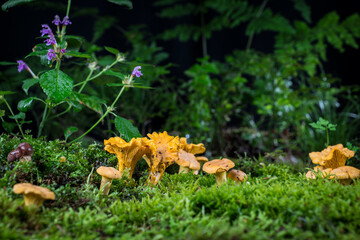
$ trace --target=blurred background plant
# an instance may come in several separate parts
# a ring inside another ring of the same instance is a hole
[[[337,126],[336,131],[330,132],[330,144],[347,143],[358,146],[360,129],[358,95],[359,85],[344,85],[327,67],[327,53],[336,51],[343,52],[347,49],[358,48],[360,29],[358,25],[360,18],[357,13],[344,17],[333,11],[317,17],[316,21],[312,18],[310,2],[303,0],[283,1],[244,1],[204,0],[193,2],[178,0],[158,0],[152,7],[160,18],[161,23],[154,32],[152,26],[135,23],[126,25],[118,21],[119,15],[126,14],[126,10],[110,14],[99,14],[99,10],[93,7],[73,4],[71,19],[87,16],[93,24],[93,35],[76,39],[72,42],[84,53],[94,57],[101,68],[111,64],[111,56],[102,54],[104,49],[98,46],[111,30],[114,47],[124,52],[127,62],[119,67],[119,71],[130,71],[132,66],[143,65],[144,81],[154,89],[139,91],[125,91],[117,109],[122,117],[130,119],[143,135],[149,132],[166,130],[175,134],[189,137],[192,142],[204,142],[210,155],[236,156],[245,152],[249,154],[282,151],[286,154],[279,159],[292,162],[308,161],[307,152],[322,150],[325,146],[324,135],[316,131],[308,125],[322,117]],[[99,118],[85,107],[81,113],[71,112],[65,117],[54,119],[44,128],[44,135],[50,138],[59,138],[65,126],[74,126],[83,131]],[[92,99],[109,102],[118,91],[105,85],[117,81],[116,74],[99,76],[84,88]],[[14,68],[7,68],[2,74],[1,91],[19,89],[22,80]],[[100,140],[113,135],[115,130],[112,118],[106,118],[102,126],[94,129],[88,136],[89,140]],[[185,67],[174,61],[168,50],[176,47],[175,53],[182,57],[181,41],[195,46],[195,52],[184,60],[190,59]],[[221,58],[211,57],[215,50],[224,48],[216,43],[216,39],[224,39],[233,37],[231,53],[223,54]],[[76,79],[82,79],[89,73],[76,70],[76,66],[86,63],[79,62],[65,66],[69,75]],[[34,1],[52,9],[65,7],[46,1]],[[10,94],[8,100],[11,106],[16,106],[19,96]],[[32,116],[37,116],[40,110],[35,105],[30,110]],[[41,90],[31,89],[32,94],[41,94]],[[24,129],[32,129],[32,125],[25,122]],[[281,12],[278,4],[285,4]],[[37,63],[30,62],[35,69]]]

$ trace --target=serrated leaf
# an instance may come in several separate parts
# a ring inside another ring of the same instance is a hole
[[[15,6],[19,4],[26,3],[34,1],[35,0],[10,0],[6,2],[2,5],[2,10],[5,11],[10,8]]]
[[[101,115],[102,115],[103,112],[102,105],[105,104],[105,101],[95,96],[89,96],[84,94],[78,93],[73,93],[70,97],[71,100],[75,101],[80,104],[85,106]],[[74,103],[73,102],[73,106],[79,109],[79,106]],[[80,108],[81,110],[81,105]]]
[[[66,51],[65,55],[70,56],[83,58],[87,58],[90,59],[91,57],[90,55],[83,53],[75,51]]]
[[[78,131],[78,128],[76,127],[70,126],[72,127],[68,127],[64,132],[65,141],[67,141],[68,137],[69,137],[74,133]]]
[[[23,89],[26,94],[27,96],[28,94],[28,92],[29,88],[33,86],[39,82],[39,79],[37,78],[33,78],[31,79],[27,79],[23,81],[22,89]]]
[[[60,70],[53,69],[41,75],[40,80],[40,85],[43,90],[48,97],[56,103],[60,102],[71,94],[73,86],[73,81],[70,77]]]
[[[39,50],[41,51],[36,51],[29,54],[24,58],[27,58],[31,56],[46,56],[48,52],[48,50]]]
[[[23,112],[27,112],[31,107],[32,101],[33,103],[34,99],[36,99],[35,97],[31,97],[24,99],[18,102],[18,103],[17,107],[19,111]]]
[[[129,8],[130,9],[134,8],[133,7],[132,2],[128,0],[109,0],[107,1],[121,6],[125,6]]]
[[[115,55],[118,55],[120,53],[118,49],[117,51],[117,49],[105,46],[104,48],[106,48],[104,49],[111,53]]]
[[[115,126],[116,128],[119,132],[120,133],[120,137],[126,140],[126,141],[130,141],[133,138],[142,137],[142,136],[137,128],[128,120],[124,118],[117,116],[115,120]]]

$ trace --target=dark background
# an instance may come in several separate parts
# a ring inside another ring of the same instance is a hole
[[[133,9],[129,10],[124,7],[113,4],[104,0],[89,0],[83,1],[73,0],[70,14],[70,18],[73,23],[67,30],[67,34],[86,36],[89,41],[92,37],[95,15],[100,16],[111,15],[117,17],[117,25],[124,29],[128,29],[129,25],[142,24],[146,26],[146,30],[155,36],[168,28],[174,27],[173,23],[198,22],[194,17],[170,20],[160,18],[156,15],[161,11],[159,7],[152,6],[154,1],[138,0],[133,1]],[[40,42],[40,37],[41,24],[46,23],[50,24],[56,14],[64,17],[67,1],[52,1],[53,6],[43,6],[30,3],[11,8],[6,12],[1,11],[0,15],[1,35],[1,61],[15,61],[24,58],[31,50],[34,45]],[[345,52],[341,53],[329,46],[327,54],[328,61],[324,65],[325,71],[341,79],[343,84],[350,85],[359,83],[358,75],[360,50],[345,46]],[[170,54],[168,61],[176,64],[171,74],[181,76],[182,72],[194,64],[197,58],[202,57],[201,45],[192,41],[183,43],[172,39],[171,41],[160,41],[159,45]],[[244,49],[248,38],[244,34],[245,25],[243,29],[227,30],[214,33],[208,41],[208,53],[212,59],[221,60],[235,49]],[[353,13],[360,12],[360,4],[358,0],[319,0],[313,1],[307,1],[311,8],[311,19],[313,25],[327,13],[333,11],[338,12],[342,20]],[[96,43],[100,46],[112,46],[126,52],[130,45],[118,29],[112,28]],[[293,7],[292,1],[286,0],[271,0],[266,4],[275,12],[279,12],[290,20],[301,19],[300,15]],[[273,34],[271,32],[255,35],[252,47],[265,52],[271,52],[274,43]],[[72,14],[83,7],[92,7],[96,12],[91,16],[73,16]],[[250,3],[260,5],[262,1],[255,0]],[[53,8],[63,8],[57,11]]]

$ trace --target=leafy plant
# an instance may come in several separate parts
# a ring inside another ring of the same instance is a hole
[[[318,118],[320,119],[315,123],[316,122],[310,123],[309,124],[310,126],[317,130],[321,131],[325,131],[326,133],[326,137],[327,141],[326,142],[326,146],[329,146],[329,131],[336,131],[337,124],[332,124],[328,121],[322,118]]]
[[[35,119],[39,122],[37,136],[41,137],[46,122],[69,113],[73,110],[79,112],[83,105],[99,114],[100,118],[86,131],[71,142],[77,141],[86,135],[107,117],[109,113],[115,116],[116,122],[115,127],[126,139],[136,136],[140,136],[138,130],[128,121],[115,113],[115,106],[126,87],[130,87],[147,88],[134,82],[134,77],[141,77],[140,66],[135,67],[131,74],[127,76],[123,75],[116,65],[125,61],[125,56],[116,49],[109,47],[104,47],[104,49],[115,56],[110,63],[100,68],[96,55],[91,49],[96,47],[93,42],[91,46],[87,46],[88,52],[80,52],[80,47],[84,39],[78,36],[66,35],[66,28],[71,24],[69,16],[71,1],[68,1],[66,15],[62,21],[57,14],[52,22],[56,27],[56,34],[54,34],[51,28],[46,24],[42,25],[41,36],[46,38],[45,43],[38,44],[33,48],[33,52],[28,54],[26,58],[34,56],[39,57],[42,64],[51,70],[41,70],[36,75],[27,64],[21,60],[18,61],[18,71],[20,72],[24,70],[28,71],[32,77],[23,81],[22,88],[27,95],[29,94],[29,89],[35,86],[39,86],[45,95],[31,96],[19,101],[17,106],[20,113],[15,115],[9,107],[12,116],[9,117],[14,118],[21,132],[22,130],[18,119],[22,120],[21,124],[25,122],[26,113],[30,110],[35,101],[45,105],[41,119]],[[84,93],[88,84],[103,75],[107,75],[121,80],[122,84],[112,83],[107,84],[111,87],[122,87],[117,93],[116,97],[108,106],[105,101],[95,96],[91,96],[91,93]],[[89,72],[84,79],[76,78],[78,82],[74,82],[70,76],[60,69],[60,66],[67,65],[67,59],[77,58],[80,59],[77,63],[88,68]],[[4,9],[29,1],[16,1],[10,0],[3,5]],[[66,139],[78,129],[76,126],[69,126],[64,133]],[[112,1],[111,2],[131,8],[132,6],[131,1]],[[97,40],[103,33],[107,29],[96,27],[101,29],[95,32],[93,41]],[[7,124],[3,119],[3,125]]]

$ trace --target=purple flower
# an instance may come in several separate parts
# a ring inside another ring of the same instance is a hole
[[[56,55],[54,49],[49,49],[47,55],[49,61],[50,61],[54,58],[56,58]]]
[[[18,60],[17,63],[19,64],[18,67],[18,71],[20,72],[24,70],[25,68],[27,71],[28,67],[27,64],[21,60]]]
[[[60,51],[63,55],[66,51],[66,49],[61,49]]]
[[[42,27],[43,29],[39,32],[41,32],[41,36],[52,34],[53,36],[52,30],[50,28],[47,24],[43,24]]]
[[[141,69],[141,66],[136,66],[133,71],[131,75],[134,76],[139,77],[143,75],[139,69]]]
[[[47,46],[52,45],[57,45],[57,43],[54,35],[51,29],[47,24],[43,24],[42,27],[44,28],[40,31],[42,34],[41,36],[47,35],[48,37],[49,38],[44,41],[45,42]]]
[[[53,21],[51,22],[55,25],[58,26],[61,22],[60,17],[57,15],[55,15],[55,17]]]
[[[45,42],[47,46],[52,45],[56,45],[57,43],[55,38],[50,36],[49,34],[49,38],[44,41]]]
[[[61,23],[66,26],[67,25],[68,25],[72,24],[70,20],[69,22],[69,17],[67,16],[66,15],[63,19],[63,21]]]

